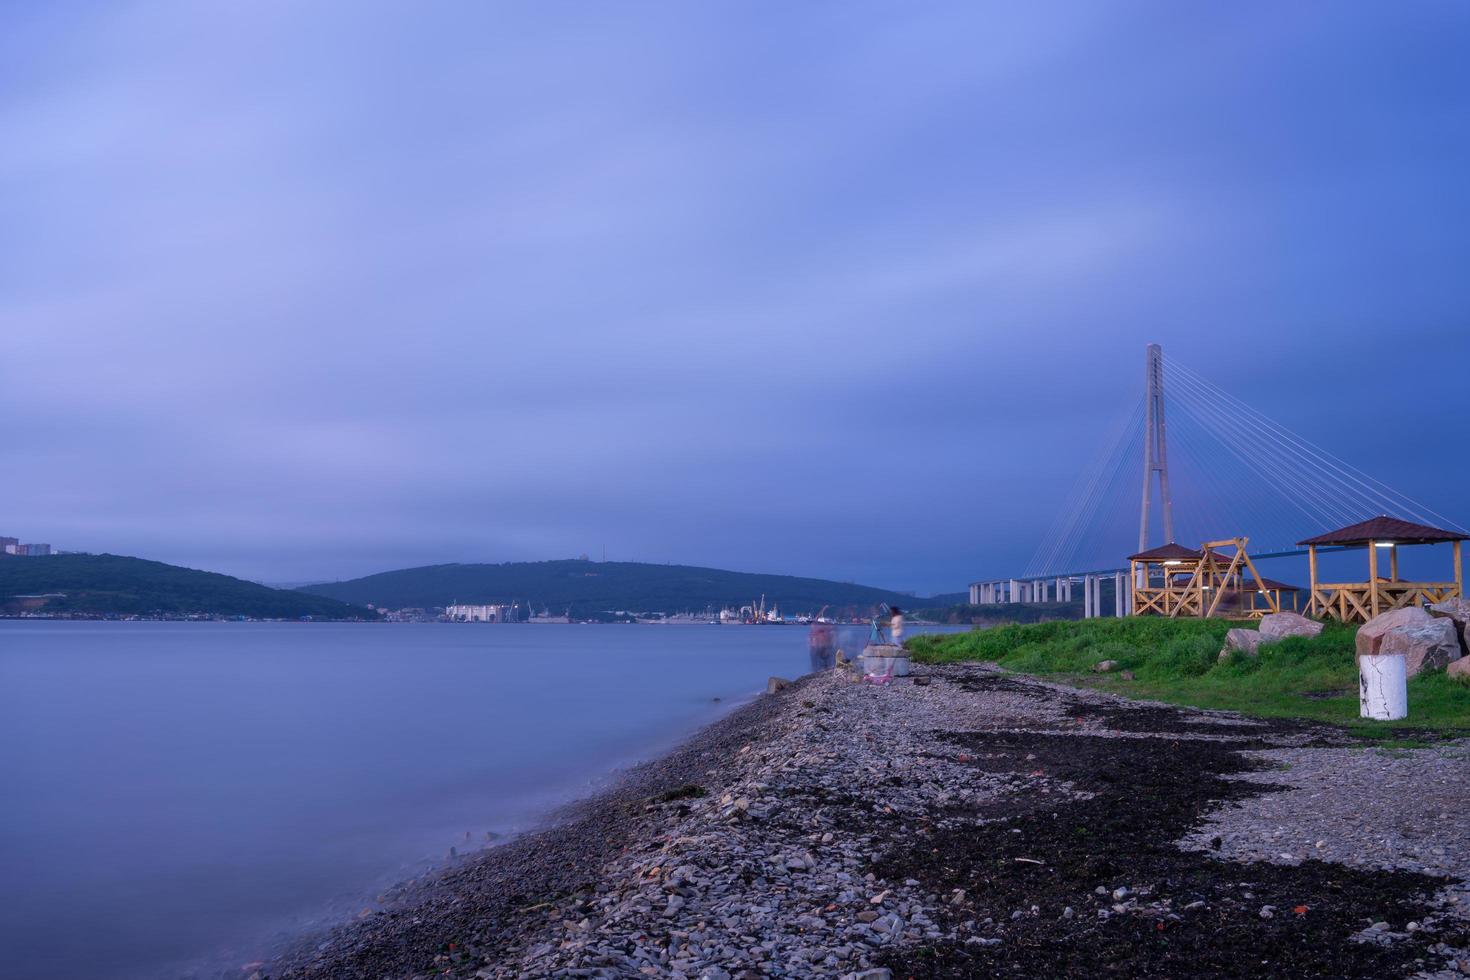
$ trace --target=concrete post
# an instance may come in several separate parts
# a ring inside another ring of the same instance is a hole
[[[1036,586],[1038,594],[1038,601],[1042,603],[1049,601],[1048,592],[1048,587],[1049,583],[1046,580],[1042,579],[1036,582]]]
[[[1123,587],[1124,581],[1124,577],[1123,573],[1114,573],[1113,577],[1115,592],[1115,616],[1122,619],[1125,614],[1125,591]]]
[[[1020,591],[1019,583],[1015,578],[1009,580],[1009,586],[1008,601],[1014,603],[1019,601]]]
[[[1083,576],[1084,605],[1084,619],[1089,619],[1093,617],[1093,610],[1091,586],[1091,576]]]

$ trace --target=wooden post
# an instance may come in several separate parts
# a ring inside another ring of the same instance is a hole
[[[1390,545],[1390,581],[1397,582],[1399,578],[1399,569],[1397,544]]]
[[[1462,541],[1456,540],[1452,544],[1453,552],[1453,562],[1454,578],[1457,596],[1464,598],[1462,563]]]
[[[1379,597],[1376,550],[1378,542],[1371,540],[1368,542],[1369,558],[1369,577],[1370,617],[1376,617],[1379,613]]]
[[[1309,568],[1310,590],[1308,608],[1308,615],[1320,615],[1317,606],[1317,585],[1318,573],[1316,545],[1309,545]]]

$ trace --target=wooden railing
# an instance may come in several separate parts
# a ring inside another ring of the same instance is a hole
[[[1376,584],[1377,606],[1375,614],[1373,598],[1373,583],[1317,583],[1313,591],[1311,611],[1320,616],[1330,616],[1346,622],[1365,622],[1377,614],[1409,606],[1440,602],[1460,596],[1460,588],[1455,582],[1428,582],[1382,581]]]
[[[1184,586],[1151,587],[1133,589],[1133,615],[1186,616],[1199,616],[1203,614],[1203,604],[1211,594],[1208,589],[1203,598],[1198,589]],[[1259,618],[1273,611],[1269,606],[1257,606],[1255,599],[1256,592],[1227,589],[1230,594],[1218,612],[1219,616],[1228,614],[1232,618]]]

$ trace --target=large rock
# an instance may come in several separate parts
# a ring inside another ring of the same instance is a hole
[[[1454,623],[1447,619],[1432,619],[1429,623],[1415,626],[1403,626],[1393,629],[1382,635],[1378,652],[1381,656],[1399,654],[1405,656],[1406,676],[1411,678],[1424,671],[1443,669],[1461,659],[1459,635]]]
[[[1453,621],[1460,632],[1462,641],[1461,650],[1462,656],[1470,656],[1470,601],[1463,598],[1455,598],[1431,605],[1427,609],[1432,616]]]
[[[1356,655],[1379,654],[1383,636],[1390,631],[1401,627],[1425,625],[1433,621],[1433,617],[1421,607],[1411,606],[1385,612],[1373,618],[1359,628],[1356,637]]]
[[[1430,614],[1434,617],[1451,619],[1462,627],[1470,624],[1470,600],[1462,598],[1452,598],[1439,603],[1432,604],[1427,607]]]
[[[1219,653],[1219,660],[1223,661],[1227,659],[1232,652],[1240,652],[1251,657],[1258,656],[1260,646],[1271,639],[1256,630],[1245,628],[1232,628],[1227,632],[1224,645]]]
[[[1449,665],[1446,670],[1448,676],[1470,682],[1470,657],[1462,657]]]
[[[790,686],[790,681],[780,677],[772,676],[768,678],[767,694],[776,694]]]
[[[1324,624],[1294,612],[1269,613],[1260,620],[1259,633],[1273,642],[1291,636],[1314,637],[1322,632]]]

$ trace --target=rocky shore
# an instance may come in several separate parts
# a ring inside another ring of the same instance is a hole
[[[1139,703],[969,666],[931,668],[886,688],[853,683],[839,673],[813,675],[738,710],[663,759],[631,771],[613,791],[569,809],[555,825],[383,896],[382,907],[258,971],[261,978],[768,977],[1134,976],[1463,976],[1470,973],[1470,839],[1466,813],[1470,747],[1455,741],[1402,750],[1363,746],[1336,730]]]

